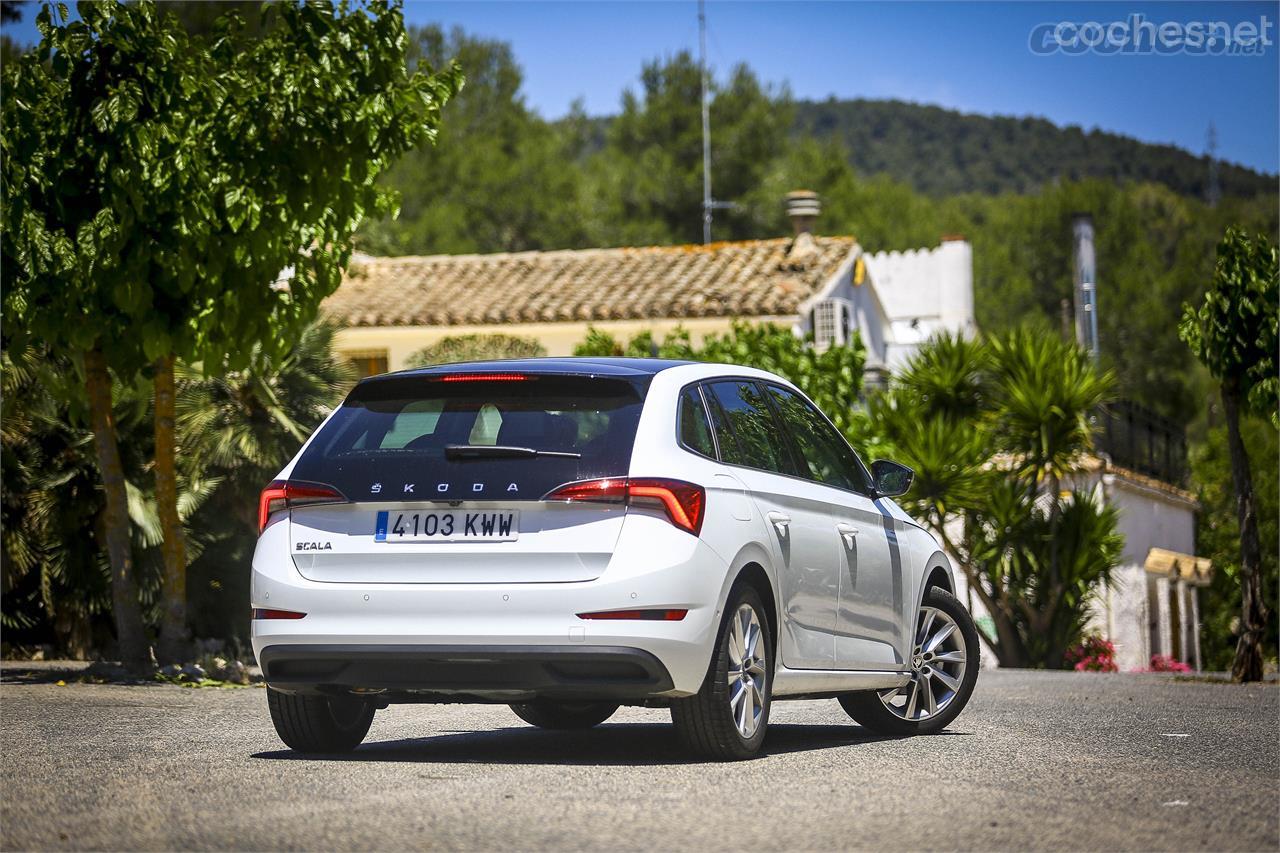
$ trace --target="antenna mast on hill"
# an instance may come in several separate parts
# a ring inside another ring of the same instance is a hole
[[[1211,120],[1207,133],[1206,142],[1206,150],[1208,161],[1208,175],[1207,202],[1210,207],[1216,207],[1221,195],[1219,180],[1219,168],[1217,154],[1218,145],[1216,127]]]

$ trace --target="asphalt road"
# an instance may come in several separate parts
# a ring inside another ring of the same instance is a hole
[[[378,714],[366,745],[345,759],[297,757],[276,741],[261,688],[194,690],[171,686],[4,684],[0,689],[0,846],[4,849],[401,849],[412,848],[525,849],[1077,849],[1276,850],[1280,845],[1280,687],[1178,682],[1164,676],[998,672],[984,672],[971,705],[944,735],[911,739],[877,739],[851,722],[833,700],[778,703],[763,757],[736,765],[692,761],[682,754],[663,710],[623,709],[606,725],[584,734],[546,733],[526,726],[503,706],[395,706]]]

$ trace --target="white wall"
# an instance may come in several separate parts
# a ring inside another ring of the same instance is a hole
[[[1148,573],[1144,567],[1150,548],[1158,547],[1186,554],[1195,554],[1195,503],[1188,498],[1159,490],[1112,473],[1083,472],[1072,485],[1084,489],[1096,489],[1102,484],[1106,502],[1119,509],[1118,527],[1125,539],[1121,564],[1114,572],[1111,586],[1100,589],[1089,621],[1089,629],[1109,638],[1116,647],[1116,663],[1122,672],[1148,668],[1151,654],[1170,654],[1172,649],[1172,631],[1169,602],[1171,591],[1169,579]],[[1175,589],[1172,594],[1182,594],[1183,660],[1194,661],[1196,604],[1192,600],[1195,591]],[[971,596],[961,570],[957,567],[958,596],[969,605],[976,620],[989,615],[975,592]],[[994,656],[984,651],[983,666],[994,664]],[[1155,643],[1151,642],[1151,619],[1155,620]],[[961,531],[958,522],[953,525],[955,536]]]

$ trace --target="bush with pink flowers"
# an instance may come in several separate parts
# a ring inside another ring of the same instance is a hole
[[[1151,657],[1148,671],[1153,672],[1163,672],[1186,673],[1192,672],[1192,668],[1186,663],[1178,660],[1172,656],[1156,654]]]
[[[1091,635],[1084,638],[1081,643],[1069,649],[1064,656],[1064,662],[1078,671],[1119,672],[1114,659],[1116,649],[1111,642],[1098,635]]]

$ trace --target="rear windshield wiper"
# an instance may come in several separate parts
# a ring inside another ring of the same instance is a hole
[[[445,449],[445,455],[447,459],[459,460],[464,459],[555,457],[562,458],[581,458],[581,454],[576,452],[550,451],[518,446],[486,445],[448,445]]]

